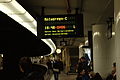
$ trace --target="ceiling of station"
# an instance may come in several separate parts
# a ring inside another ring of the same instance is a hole
[[[78,13],[83,13],[84,21],[84,36],[87,37],[88,35],[88,31],[92,31],[92,26],[93,24],[97,24],[106,23],[106,21],[108,18],[109,17],[113,17],[114,15],[114,0],[16,0],[27,10],[29,10],[27,11],[36,15],[41,15],[42,11],[42,7],[44,7],[44,13],[45,15],[49,15],[66,14],[75,14],[76,12],[77,7],[78,9]],[[71,41],[72,41],[73,45],[80,45],[77,43],[83,42],[85,41],[84,37],[80,37],[82,38],[69,38],[65,40],[68,41],[66,40]],[[60,42],[62,40],[57,38],[53,40],[56,40],[56,42]],[[67,11],[71,10],[70,11],[70,12]]]

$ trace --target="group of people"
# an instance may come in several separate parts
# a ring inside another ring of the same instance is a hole
[[[48,60],[47,64],[48,68],[45,66],[41,64],[34,64],[32,63],[30,58],[28,57],[21,57],[19,60],[18,67],[19,65],[19,75],[17,80],[45,80],[44,76],[46,73],[46,72],[50,73],[51,70],[54,75],[55,80],[58,80],[59,73],[63,70],[63,65],[62,61],[59,60],[61,59],[49,60]]]
[[[44,66],[40,65],[32,64],[31,60],[27,57],[24,57],[20,59],[19,64],[19,68],[21,73],[20,74],[19,79],[16,80],[44,80],[44,76],[47,71],[50,73],[49,71],[53,71],[52,72],[54,75],[54,80],[58,80],[59,79],[59,75],[60,73],[63,69],[63,62],[58,59],[52,60],[48,60],[47,64],[48,68],[48,69]],[[79,60],[77,70],[77,75],[76,80],[103,80],[99,73],[95,73],[92,69],[91,67],[92,63],[88,64],[89,62],[85,57],[81,57]],[[116,80],[116,63],[113,63],[113,68],[110,74],[107,76],[106,80]]]
[[[92,70],[91,66],[93,65],[91,65],[92,63],[91,61],[89,65],[88,63],[90,62],[84,57],[82,57],[79,59],[77,71],[78,73],[76,80],[103,80],[99,73],[98,72],[96,73]],[[116,80],[116,63],[113,63],[113,68],[110,74],[109,74],[105,80]]]
[[[84,57],[81,57],[78,62],[77,74],[78,72],[76,80],[102,80],[102,79],[99,73],[94,73],[91,67],[92,66],[92,62],[88,62],[90,61]],[[91,64],[88,64],[89,63]]]

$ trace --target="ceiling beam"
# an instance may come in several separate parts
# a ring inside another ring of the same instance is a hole
[[[77,5],[79,9],[79,11],[81,14],[84,10],[84,6],[83,8],[84,4],[83,6],[85,0],[77,0]]]
[[[67,9],[66,9],[68,14],[72,13],[71,12],[71,9],[70,0],[66,0]]]

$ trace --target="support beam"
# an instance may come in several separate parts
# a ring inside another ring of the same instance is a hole
[[[66,0],[67,2],[67,13],[70,14],[71,12],[70,0]]]

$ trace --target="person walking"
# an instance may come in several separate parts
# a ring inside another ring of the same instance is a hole
[[[53,69],[54,79],[57,80],[58,80],[60,71],[59,61],[57,59],[53,61]]]

